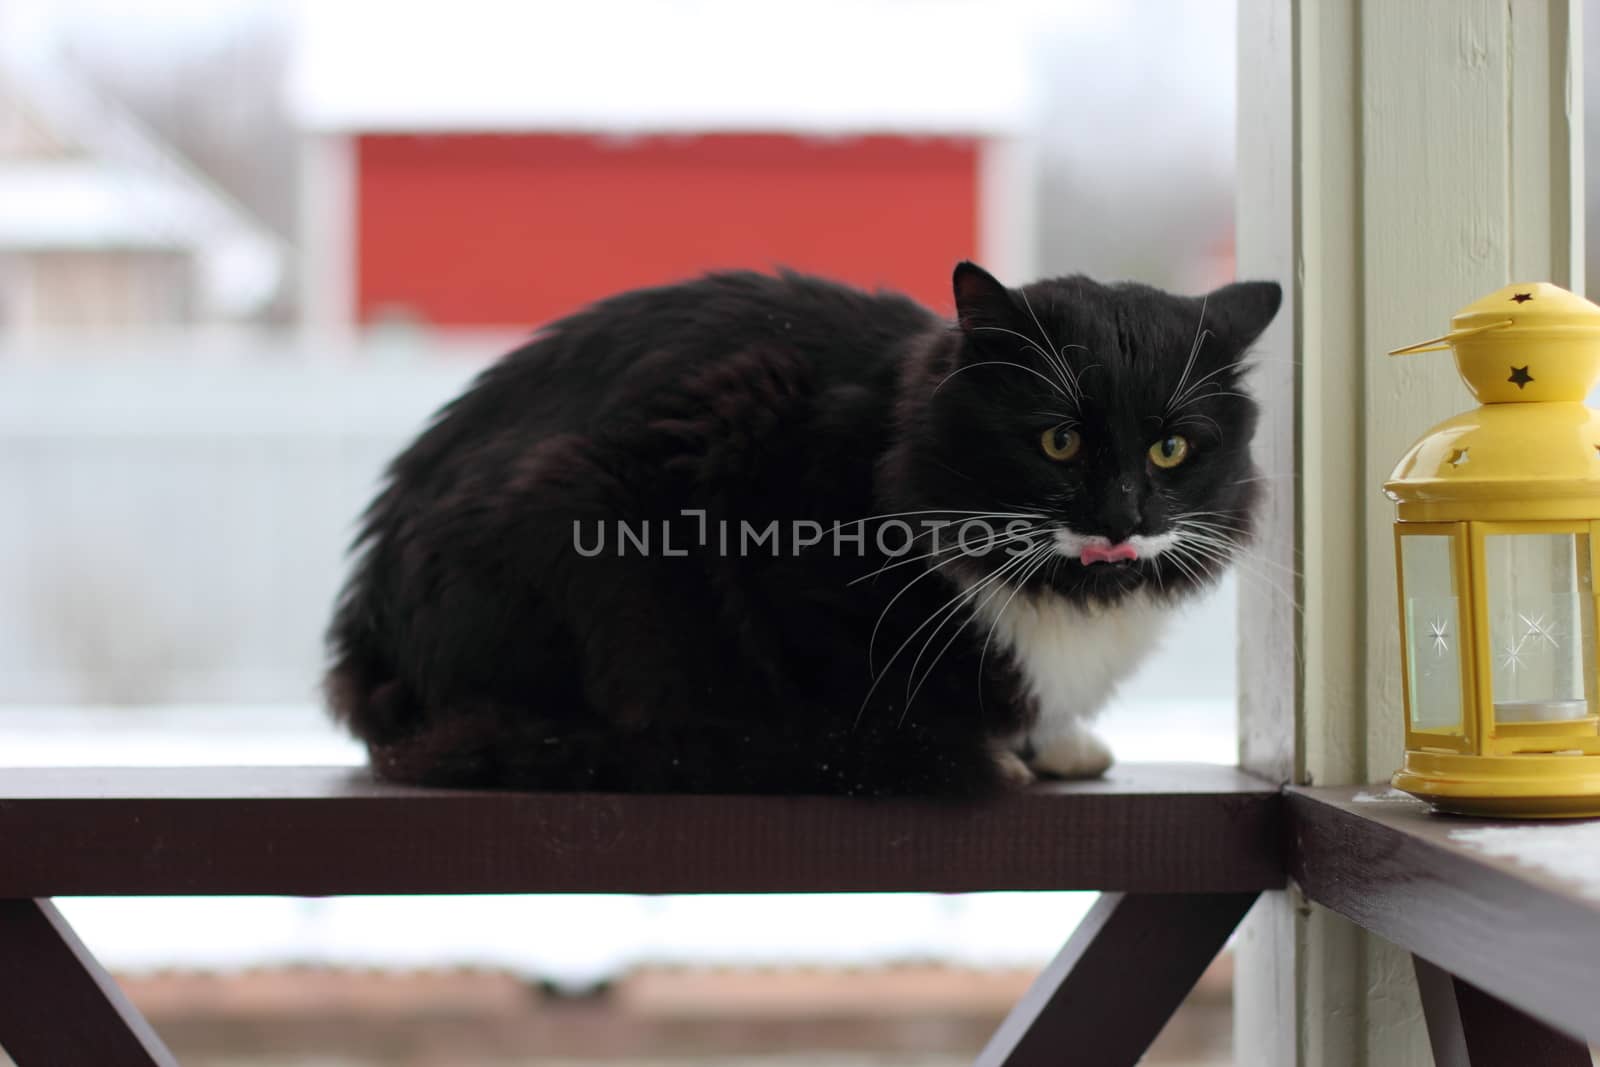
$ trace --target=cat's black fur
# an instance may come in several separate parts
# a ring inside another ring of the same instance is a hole
[[[916,629],[959,594],[950,577],[981,579],[1014,558],[1004,550],[913,558],[934,550],[926,530],[910,555],[884,555],[872,520],[860,545],[826,536],[836,525],[898,513],[1030,512],[1038,530],[1065,526],[1084,534],[1160,533],[1178,512],[1211,512],[1233,546],[1245,540],[1258,487],[1247,451],[1258,409],[1242,390],[1243,354],[1276,312],[1280,290],[1271,283],[1234,284],[1200,299],[1069,276],[1010,290],[966,263],[956,269],[957,323],[948,322],[898,294],[869,294],[813,277],[735,272],[614,296],[558,322],[490,368],[399,457],[365,519],[358,561],[331,627],[330,699],[337,714],[367,745],[380,775],[420,783],[559,789],[969,794],[997,783],[992,747],[1022,730],[1032,714],[1013,667],[960,608],[941,626]],[[1113,602],[1137,588],[1177,601],[1218,575],[1225,559],[1216,554],[1088,566],[1061,556],[1027,580],[1084,606]],[[1064,464],[1042,454],[1040,433],[1065,420],[1083,434],[1083,454]],[[1146,454],[1152,442],[1182,432],[1195,448],[1181,468],[1158,471]],[[737,552],[741,521],[758,531],[779,519],[780,543]],[[650,530],[652,554],[619,550],[615,521]],[[796,548],[793,521],[821,524],[823,543]],[[661,522],[672,524],[671,551],[661,552]],[[591,551],[604,522],[605,551]]]

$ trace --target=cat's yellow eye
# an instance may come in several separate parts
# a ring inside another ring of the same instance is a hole
[[[1040,442],[1045,454],[1054,461],[1065,461],[1074,458],[1080,451],[1082,444],[1082,435],[1065,423],[1043,431]]]
[[[1190,446],[1186,438],[1178,435],[1172,435],[1152,444],[1148,451],[1150,459],[1157,467],[1169,469],[1178,466],[1189,456]]]

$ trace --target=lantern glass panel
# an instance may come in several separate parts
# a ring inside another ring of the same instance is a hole
[[[1489,650],[1496,721],[1505,723],[1572,720],[1590,715],[1594,670],[1594,607],[1588,536],[1581,533],[1490,535],[1484,539],[1484,564],[1489,625]]]
[[[1456,541],[1452,535],[1415,535],[1400,538],[1411,722],[1413,730],[1433,732],[1460,731],[1462,726],[1460,591],[1457,584]]]

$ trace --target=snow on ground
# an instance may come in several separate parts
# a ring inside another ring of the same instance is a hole
[[[1392,788],[1378,792],[1367,790],[1358,791],[1351,799],[1356,803],[1409,804],[1416,804],[1421,803],[1416,798],[1401,790]]]
[[[1551,825],[1492,826],[1454,830],[1449,835],[1452,840],[1490,856],[1509,860],[1523,866],[1540,870],[1570,884],[1586,897],[1600,899],[1600,821],[1587,821],[1578,823]]]

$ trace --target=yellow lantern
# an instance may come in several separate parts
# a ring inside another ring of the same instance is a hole
[[[1600,377],[1600,307],[1550,283],[1507,286],[1461,309],[1444,337],[1393,351],[1392,356],[1450,347],[1465,383],[1482,406],[1436,425],[1409,449],[1384,487],[1397,506],[1396,538],[1406,717],[1406,760],[1392,783],[1448,812],[1501,816],[1552,817],[1600,815],[1600,696],[1597,692],[1596,572],[1600,570],[1600,415],[1583,402]]]

